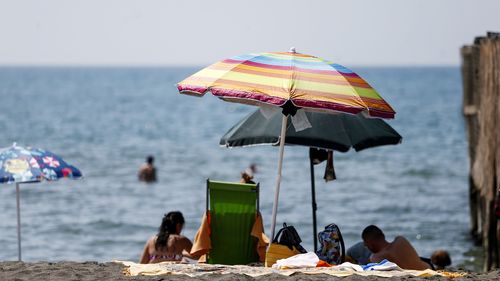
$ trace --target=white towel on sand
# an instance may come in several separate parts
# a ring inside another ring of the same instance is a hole
[[[319,261],[319,259],[317,255],[313,252],[309,252],[307,253],[294,255],[294,256],[284,259],[279,259],[272,267],[276,269],[295,268],[307,268],[316,267],[316,266]]]

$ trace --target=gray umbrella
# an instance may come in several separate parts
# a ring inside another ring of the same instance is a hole
[[[402,139],[401,135],[383,120],[366,118],[360,114],[354,115],[342,113],[336,114],[324,114],[320,113],[306,112],[306,115],[312,127],[298,132],[290,125],[286,130],[285,145],[298,145],[337,151],[343,152],[347,152],[351,147],[358,151],[368,148],[384,145],[397,144],[401,143]],[[233,126],[220,140],[220,145],[228,147],[237,147],[250,146],[260,144],[269,144],[278,145],[282,120],[282,115],[276,114],[268,120],[258,109],[256,111],[244,118]],[[311,181],[313,220],[314,250],[317,250],[317,238],[315,190],[313,160],[310,153]],[[291,124],[291,120],[288,120],[287,124]]]

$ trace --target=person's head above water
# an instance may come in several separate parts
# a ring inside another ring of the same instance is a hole
[[[361,235],[365,245],[371,252],[376,253],[383,249],[383,248],[387,243],[385,236],[381,229],[374,225],[369,225],[363,230],[362,235]]]
[[[164,215],[162,222],[157,235],[157,239],[155,245],[155,249],[159,250],[160,249],[167,247],[168,239],[170,234],[180,234],[182,230],[183,226],[185,222],[184,218],[181,212],[177,211],[174,211]]]
[[[154,161],[154,157],[152,155],[148,155],[150,156],[147,156],[146,161],[148,164],[153,164]]]
[[[243,182],[248,183],[250,183],[252,181],[253,177],[253,173],[251,169],[249,168],[245,169],[247,170],[241,172],[241,177]]]

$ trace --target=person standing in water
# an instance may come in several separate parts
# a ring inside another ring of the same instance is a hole
[[[146,163],[143,164],[140,168],[138,173],[138,177],[139,181],[141,181],[149,183],[156,182],[157,180],[156,173],[156,169],[153,164],[154,162],[154,157],[150,155],[146,159]]]

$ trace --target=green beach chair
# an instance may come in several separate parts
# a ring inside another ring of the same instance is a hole
[[[210,235],[212,248],[207,255],[207,263],[212,264],[225,264],[229,265],[244,264],[260,261],[256,249],[257,239],[250,234],[255,221],[256,216],[259,210],[259,184],[247,184],[227,182],[213,181],[207,179],[207,198],[206,207],[210,214]]]

